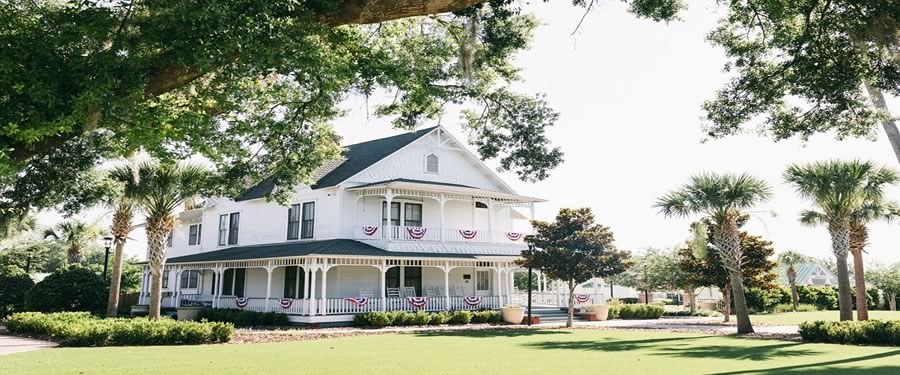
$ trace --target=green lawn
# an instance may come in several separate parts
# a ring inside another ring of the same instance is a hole
[[[798,325],[804,321],[813,321],[817,320],[834,321],[839,320],[839,311],[817,311],[815,312],[779,313],[769,314],[761,314],[751,315],[751,321],[763,323],[783,325]],[[900,320],[900,311],[882,311],[869,311],[869,315],[870,319]]]
[[[409,373],[440,374],[506,374],[617,373],[628,372],[636,374],[809,374],[827,371],[831,374],[849,374],[864,370],[869,374],[900,374],[900,348],[826,345],[717,336],[704,336],[655,332],[580,330],[515,331],[504,330],[419,334],[400,334],[352,337],[303,342],[176,347],[76,348],[60,348],[0,357],[0,374],[158,374],[181,373],[273,375],[278,374],[382,374]]]

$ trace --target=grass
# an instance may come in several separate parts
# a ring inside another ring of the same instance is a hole
[[[542,331],[500,330],[363,336],[300,342],[180,347],[59,348],[0,357],[0,374],[142,374],[146,373],[283,374],[384,374],[407,373],[450,374],[537,374],[611,372],[631,372],[645,374],[808,374],[826,372],[830,374],[850,374],[865,370],[869,374],[900,374],[900,348],[882,347],[863,347],[800,343],[719,336],[705,336],[658,332],[590,330],[548,330]]]
[[[798,325],[804,321],[813,321],[818,320],[831,321],[835,321],[839,320],[839,311],[816,311],[814,312],[797,312],[785,313],[757,314],[751,315],[751,321],[755,323],[758,322],[779,325]],[[900,311],[869,311],[869,319],[896,320],[900,320]]]

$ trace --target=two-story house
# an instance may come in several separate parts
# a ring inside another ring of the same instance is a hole
[[[354,313],[376,310],[442,310],[496,308],[512,300],[514,261],[525,247],[524,240],[537,198],[519,195],[457,140],[440,127],[435,127],[347,146],[342,158],[317,170],[312,185],[297,186],[287,207],[263,198],[274,187],[265,180],[236,198],[210,198],[198,207],[181,213],[179,224],[169,237],[163,287],[166,296],[162,306],[171,307],[200,303],[217,308],[237,308],[288,313],[294,323],[347,322]],[[146,302],[149,281],[145,271],[141,304]]]

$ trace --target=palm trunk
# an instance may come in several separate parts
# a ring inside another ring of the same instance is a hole
[[[734,298],[735,311],[737,319],[737,334],[746,334],[753,333],[754,331],[749,315],[749,310],[746,303],[746,299],[742,282],[742,275],[738,272],[732,272],[728,275],[731,281]]]
[[[868,320],[867,292],[866,288],[863,258],[863,250],[868,237],[867,228],[863,225],[853,225],[850,234],[850,240],[849,247],[854,260],[854,274],[856,294],[857,314],[857,320]]]
[[[725,289],[722,289],[724,302],[724,322],[730,322],[731,310],[731,289],[730,285],[726,285]]]
[[[799,307],[799,299],[798,292],[796,284],[796,272],[792,265],[788,267],[787,274],[788,279],[791,290],[791,294],[793,310],[797,311]]]
[[[574,306],[575,301],[574,298],[575,285],[574,280],[569,279],[568,283],[569,289],[568,306],[568,310],[566,326],[567,328],[571,328],[573,326]]]
[[[162,297],[161,290],[163,270],[165,263],[165,239],[167,231],[162,224],[162,220],[158,221],[148,219],[146,225],[148,253],[148,264],[150,271],[151,286],[150,290],[149,319],[154,320],[160,320],[161,301]]]
[[[71,246],[68,251],[67,257],[68,263],[69,264],[77,264],[81,262],[82,256],[82,251],[80,247],[78,246]]]
[[[832,250],[836,257],[836,261],[839,293],[840,321],[853,320],[852,307],[852,294],[849,279],[849,271],[847,261],[847,257],[849,250],[849,224],[838,224],[829,226],[829,230],[832,238]]]
[[[741,263],[743,258],[743,254],[741,246],[741,236],[735,217],[729,217],[724,222],[720,223],[713,233],[713,240],[716,245],[716,250],[719,254],[722,262],[722,267],[728,272],[737,320],[737,326],[738,334],[744,334],[753,333],[753,328],[750,319],[744,291],[743,282],[741,271]]]
[[[881,90],[873,86],[866,82],[865,87],[875,108],[887,115],[885,120],[882,121],[882,124],[889,141],[891,144],[898,161],[900,161],[900,132],[894,119],[890,114],[889,108],[887,106],[885,99]]]
[[[115,253],[111,276],[107,312],[107,317],[113,317],[117,316],[121,287],[122,264],[123,260],[124,246],[131,228],[132,218],[133,214],[131,205],[125,201],[120,201],[115,211],[113,218],[112,231],[115,243]]]

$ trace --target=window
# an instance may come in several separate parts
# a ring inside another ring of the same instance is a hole
[[[199,271],[195,270],[189,270],[187,271],[183,271],[181,275],[181,279],[180,284],[182,289],[194,289],[198,288],[199,282]]]
[[[476,271],[476,291],[489,291],[490,287],[490,275],[489,271]]]
[[[422,227],[422,204],[406,203],[404,209],[405,207],[404,226]]]
[[[245,283],[246,269],[242,268],[236,269],[228,269],[224,272],[223,283],[223,295],[242,297],[244,296],[244,287]]]
[[[305,202],[302,207],[302,219],[301,238],[306,239],[313,238],[314,232],[315,206],[315,202]]]
[[[200,236],[202,224],[194,224],[189,226],[189,239],[188,243],[190,246],[199,245],[201,236]]]
[[[288,215],[288,223],[287,240],[295,240],[299,238],[300,221],[301,215],[300,208],[300,204],[294,204],[289,208]]]
[[[305,275],[298,266],[285,267],[285,277],[283,298],[305,298]]]
[[[230,245],[234,245],[238,243],[238,239],[240,218],[240,213],[233,213],[220,215],[219,223],[218,242],[218,246]]]
[[[425,168],[427,173],[439,173],[439,157],[434,154],[430,154],[426,156],[426,168]]]
[[[400,266],[396,266],[388,269],[385,274],[385,286],[388,288],[400,288]]]
[[[166,238],[166,247],[172,247],[173,245],[173,231],[169,231]]]
[[[485,203],[481,202],[475,202],[475,208],[487,209],[488,207]]]
[[[404,287],[414,287],[416,292],[416,296],[422,296],[422,267],[404,267]]]
[[[162,280],[162,287],[163,289],[167,289],[168,288],[169,278],[169,271],[163,271]]]
[[[396,226],[400,226],[400,210],[401,204],[398,202],[391,202],[391,225]],[[387,219],[386,202],[383,202],[382,209],[382,219],[383,225],[387,225]]]
[[[216,295],[217,289],[216,291],[217,285],[216,281],[217,277],[217,273],[213,272],[212,275],[211,279],[211,283],[210,294],[212,295]]]

